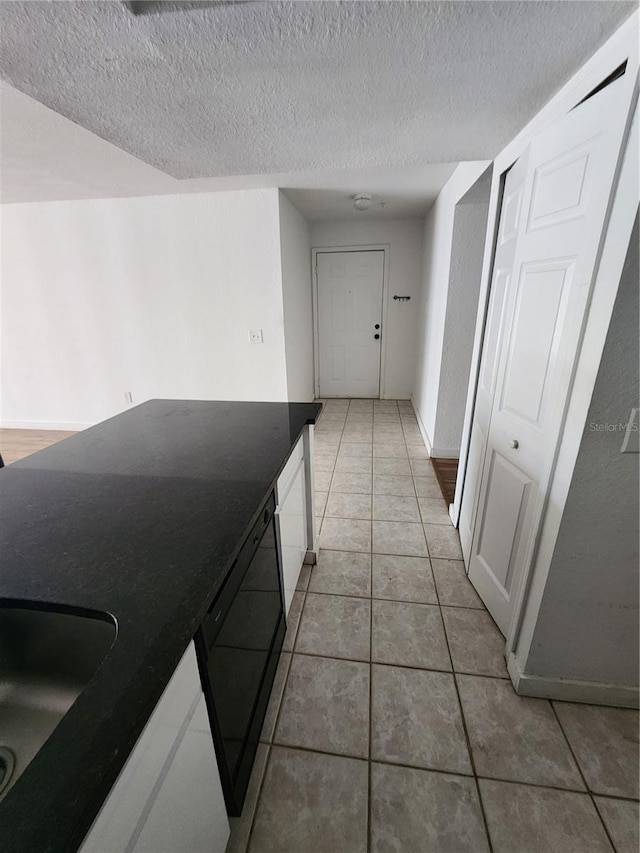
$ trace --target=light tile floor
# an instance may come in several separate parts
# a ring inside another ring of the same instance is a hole
[[[636,711],[517,697],[508,679],[503,656],[504,641],[466,577],[457,533],[452,527],[409,402],[330,399],[316,428],[316,479],[320,553],[318,565],[304,569],[288,618],[289,626],[243,814],[235,820],[227,853],[450,853],[493,851],[497,853],[638,853],[638,715]]]

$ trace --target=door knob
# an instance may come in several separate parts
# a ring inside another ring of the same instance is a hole
[[[380,324],[375,324],[374,328],[376,329],[376,330],[380,328]]]
[[[512,439],[510,442],[510,447],[513,449],[518,449],[519,445],[519,443],[517,439]]]
[[[374,337],[376,340],[380,338],[380,335],[376,333],[374,336]]]

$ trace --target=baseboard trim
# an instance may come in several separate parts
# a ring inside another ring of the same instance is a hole
[[[85,422],[58,422],[36,421],[20,421],[2,420],[0,423],[0,428],[9,429],[42,430],[80,431],[85,429],[94,425],[93,423]]]
[[[418,423],[419,429],[423,438],[429,456],[433,455],[432,454],[432,443],[427,431],[423,423],[419,412],[416,407],[415,402],[412,395],[410,400],[415,415]]]
[[[459,449],[445,448],[439,448],[433,447],[430,455],[435,458],[446,459],[459,459]]]
[[[510,653],[507,662],[508,671],[515,690],[519,695],[563,701],[604,705],[637,709],[639,705],[639,688],[596,682],[591,682],[557,678],[551,678],[529,675],[521,672],[514,654]]]

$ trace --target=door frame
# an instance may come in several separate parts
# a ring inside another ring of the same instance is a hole
[[[383,251],[382,321],[382,340],[380,354],[380,363],[378,397],[373,399],[384,399],[386,380],[386,342],[387,338],[386,333],[388,309],[388,291],[390,244],[366,244],[364,245],[351,245],[312,247],[312,295],[314,370],[314,390],[315,398],[319,399],[320,389],[319,364],[319,333],[318,310],[318,281],[317,258],[318,254],[333,253],[347,253],[371,251]]]
[[[619,179],[626,147],[630,144],[634,100],[638,97],[638,70],[637,29],[640,22],[640,12],[636,11],[494,160],[478,311],[455,495],[450,513],[454,526],[458,526],[468,458],[470,436],[493,266],[495,239],[498,227],[506,172],[522,154],[535,136],[571,110],[601,82],[623,63],[627,63],[625,75],[629,106],[626,129],[608,213],[603,229],[602,240],[616,245],[602,244],[592,282],[592,294],[574,369],[586,363],[594,381],[600,358],[593,359],[593,351],[585,352],[586,342],[597,345],[595,336],[590,337],[590,329],[600,323],[599,352],[604,344],[603,317],[594,318],[592,308],[608,299],[599,291],[604,288],[603,277],[617,267],[622,268],[628,247],[612,235],[612,209],[626,202],[618,197],[633,193],[634,185],[625,187]],[[582,433],[592,389],[582,371],[580,383],[572,382],[566,402],[564,420],[565,432],[560,434],[552,469],[545,473],[543,488],[546,497],[538,515],[538,533],[525,563],[516,596],[511,624],[506,640],[506,652],[509,663],[509,672],[515,687],[524,682],[523,672],[538,614]],[[616,292],[608,294],[610,316]],[[634,216],[625,224],[630,235]],[[554,506],[550,508],[549,499],[554,495]],[[556,482],[560,493],[556,495]]]

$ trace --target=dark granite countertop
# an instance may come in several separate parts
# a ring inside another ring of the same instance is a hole
[[[0,804],[0,846],[4,853],[59,853],[77,850],[207,609],[222,584],[241,545],[306,424],[315,422],[320,404],[252,403],[152,400],[0,470],[0,597],[38,601],[108,612],[117,620],[118,636],[100,668],[33,761]]]

